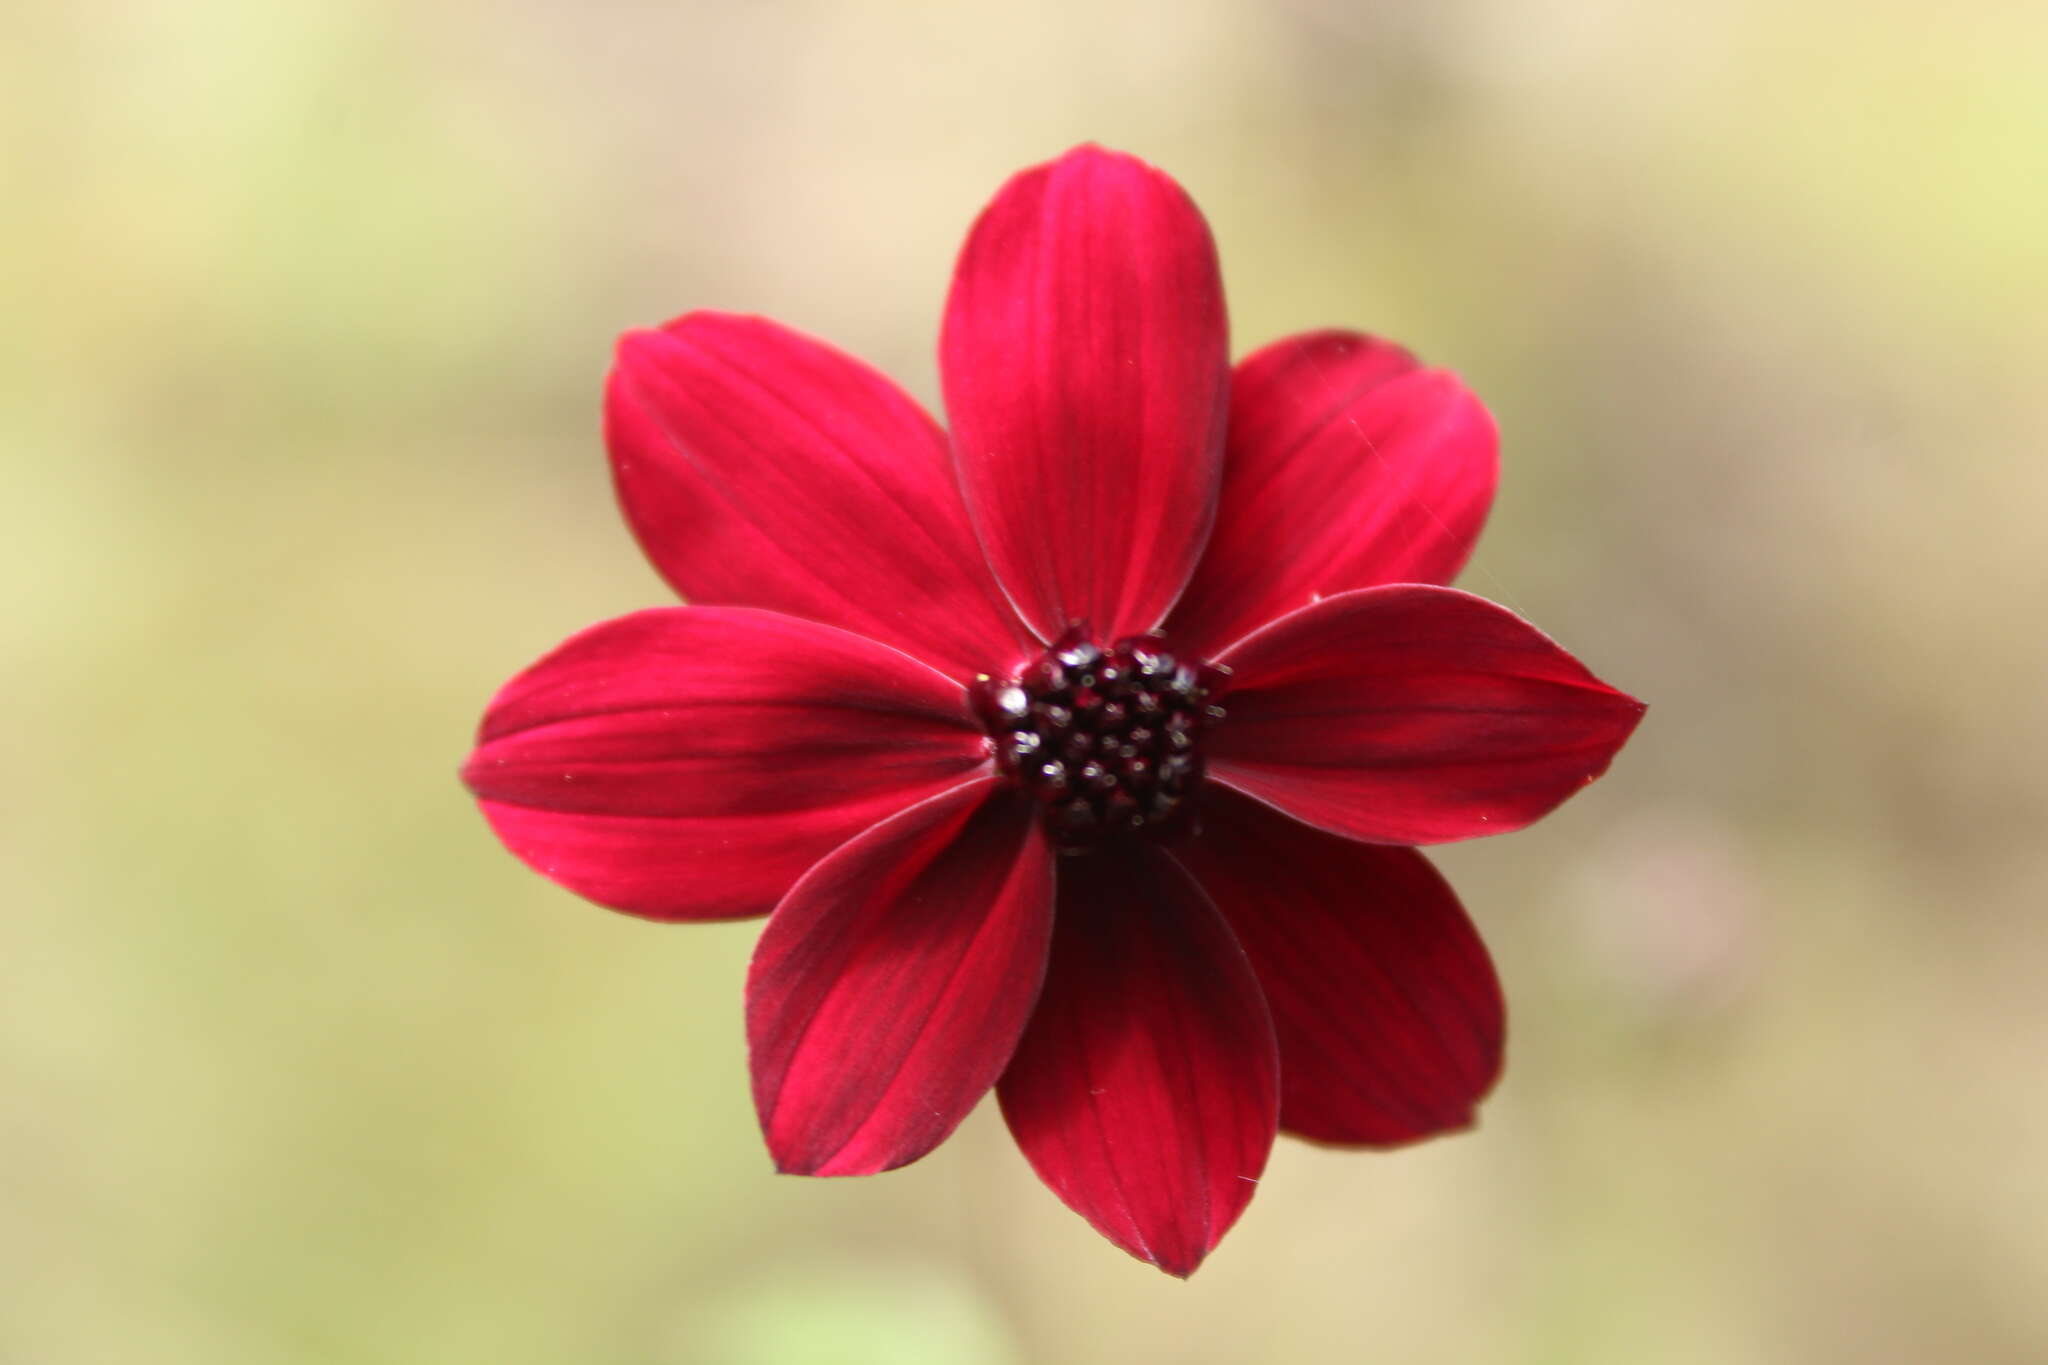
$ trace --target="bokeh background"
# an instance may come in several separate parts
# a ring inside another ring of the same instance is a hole
[[[0,544],[0,1359],[32,1365],[1033,1362],[2037,1362],[2048,1357],[2048,880],[2044,496],[2048,496],[2048,10],[2035,3],[1506,3],[631,3],[627,0],[128,0],[10,7],[0,31]],[[1467,586],[1526,612],[1653,709],[1609,778],[1532,832],[1441,853],[1496,952],[1512,1005],[1510,1068],[1476,1132],[1392,1156],[1281,1146],[1244,1222],[1187,1285],[1126,1259],[1039,1188],[988,1107],[926,1162],[872,1181],[773,1177],[747,1102],[738,993],[754,925],[662,929],[586,908],[500,851],[453,778],[488,692],[573,628],[666,598],[614,515],[595,422],[613,335],[699,305],[764,312],[833,339],[934,399],[933,337],[953,250],[1003,177],[1085,138],[1133,149],[1176,173],[1212,217],[1241,349],[1312,324],[1378,329],[1465,373],[1505,430],[1505,486]]]

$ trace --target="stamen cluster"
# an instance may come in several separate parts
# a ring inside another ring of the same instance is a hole
[[[970,689],[974,707],[989,729],[999,770],[1044,804],[1047,829],[1062,850],[1080,852],[1121,831],[1163,838],[1186,829],[1192,813],[1191,799],[1204,774],[1200,740],[1205,728],[1224,718],[1223,708],[1214,702],[1228,671],[1202,662],[1176,660],[1155,634],[1123,638],[1103,650],[1084,627],[1073,627],[1012,680],[982,679]]]

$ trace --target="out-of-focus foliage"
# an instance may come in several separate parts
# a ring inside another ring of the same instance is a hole
[[[0,737],[0,1359],[69,1363],[1278,1361],[2032,1363],[2048,1356],[2048,1131],[2043,702],[2047,693],[2048,9],[2020,3],[1444,4],[823,4],[149,0],[19,7],[0,52],[1,669],[10,718]],[[1653,710],[1611,777],[1532,832],[1441,855],[1496,949],[1514,1013],[1509,1075],[1476,1133],[1390,1157],[1281,1146],[1245,1222],[1189,1286],[1123,1258],[1037,1186],[988,1109],[930,1160],[878,1180],[815,1183],[772,1177],[747,1102],[738,998],[751,925],[666,930],[591,910],[516,865],[490,838],[452,776],[488,691],[571,629],[665,598],[612,511],[594,419],[613,334],[700,305],[770,313],[874,359],[930,399],[936,314],[959,235],[1005,174],[1089,137],[1138,151],[1183,178],[1217,228],[1240,348],[1313,324],[1382,329],[1469,376],[1505,429],[1505,489],[1467,586],[1523,610]]]

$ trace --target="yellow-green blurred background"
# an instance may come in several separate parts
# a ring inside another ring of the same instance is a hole
[[[2048,1359],[2048,798],[2048,534],[2048,10],[2035,3],[1448,3],[662,4],[609,0],[111,0],[13,6],[0,24],[0,696],[0,1360],[28,1365],[1308,1362],[2020,1364]],[[1505,484],[1468,586],[1520,609],[1653,709],[1608,779],[1531,832],[1441,854],[1496,951],[1513,1011],[1509,1071],[1476,1133],[1390,1156],[1281,1146],[1243,1223],[1187,1285],[1126,1259],[1039,1188],[986,1106],[937,1155],[890,1177],[833,1183],[772,1176],[746,1098],[739,992],[754,925],[660,928],[589,909],[496,847],[453,777],[485,697],[570,630],[666,598],[614,515],[595,420],[613,335],[699,305],[763,312],[834,339],[933,399],[936,317],[959,235],[1005,175],[1087,138],[1135,150],[1183,179],[1216,227],[1240,349],[1315,324],[1378,329],[1465,373],[1505,430]]]

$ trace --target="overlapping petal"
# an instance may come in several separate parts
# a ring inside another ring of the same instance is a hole
[[[945,317],[940,364],[962,487],[993,568],[1025,619],[1049,640],[1074,622],[1090,622],[1106,639],[1151,628],[1160,621],[1185,585],[1208,533],[1216,505],[1227,404],[1227,325],[1215,250],[1198,209],[1169,177],[1134,158],[1084,146],[1009,181],[974,226],[958,263]]]
[[[1192,653],[1210,652],[1321,596],[1395,582],[1448,583],[1469,556],[1492,501],[1497,479],[1498,437],[1490,415],[1454,374],[1422,369],[1403,348],[1354,332],[1320,331],[1283,339],[1245,358],[1233,374],[1222,496],[1210,544],[1167,628],[1169,639]]]
[[[494,698],[463,776],[507,847],[538,870],[599,903],[654,918],[693,919],[745,916],[767,912],[814,861],[869,826],[961,781],[985,759],[985,743],[956,682],[896,650],[828,626],[745,608],[691,607],[644,611],[585,630],[514,679]]]
[[[758,945],[748,983],[748,1022],[755,1100],[764,1133],[780,1171],[815,1175],[867,1175],[912,1162],[943,1141],[991,1086],[1010,1059],[1043,979],[1053,918],[1053,858],[1032,803],[985,777],[930,799],[854,839],[813,868],[777,907]]]
[[[1281,1127],[1304,1137],[1334,1143],[1390,1145],[1470,1126],[1476,1104],[1500,1073],[1504,1032],[1502,995],[1486,949],[1448,884],[1423,855],[1412,849],[1362,843],[1315,830],[1236,793],[1216,789],[1205,804],[1202,835],[1177,853],[1224,914],[1253,964],[1273,1015],[1281,1055]]]
[[[961,502],[944,433],[921,408],[883,375],[824,344],[765,319],[695,312],[665,326],[622,337],[606,396],[606,433],[619,495],[628,519],[656,567],[687,601],[768,608],[846,628],[900,648],[963,679],[1009,667],[1029,638],[991,577]]]
[[[1599,681],[1571,655],[1507,609],[1452,588],[1394,585],[1340,594],[1292,613],[1233,645],[1221,657],[1236,673],[1225,701],[1229,716],[1207,739],[1211,777],[1320,828],[1373,843],[1426,844],[1512,831],[1537,819],[1601,774],[1642,716],[1642,704]]]
[[[1053,950],[1042,998],[998,1092],[1009,1127],[1042,1180],[1111,1241],[1173,1275],[1189,1275],[1236,1220],[1254,1192],[1277,1128],[1278,1068],[1272,1021],[1250,965],[1215,906],[1184,870],[1154,846],[1136,844],[1063,864]]]

